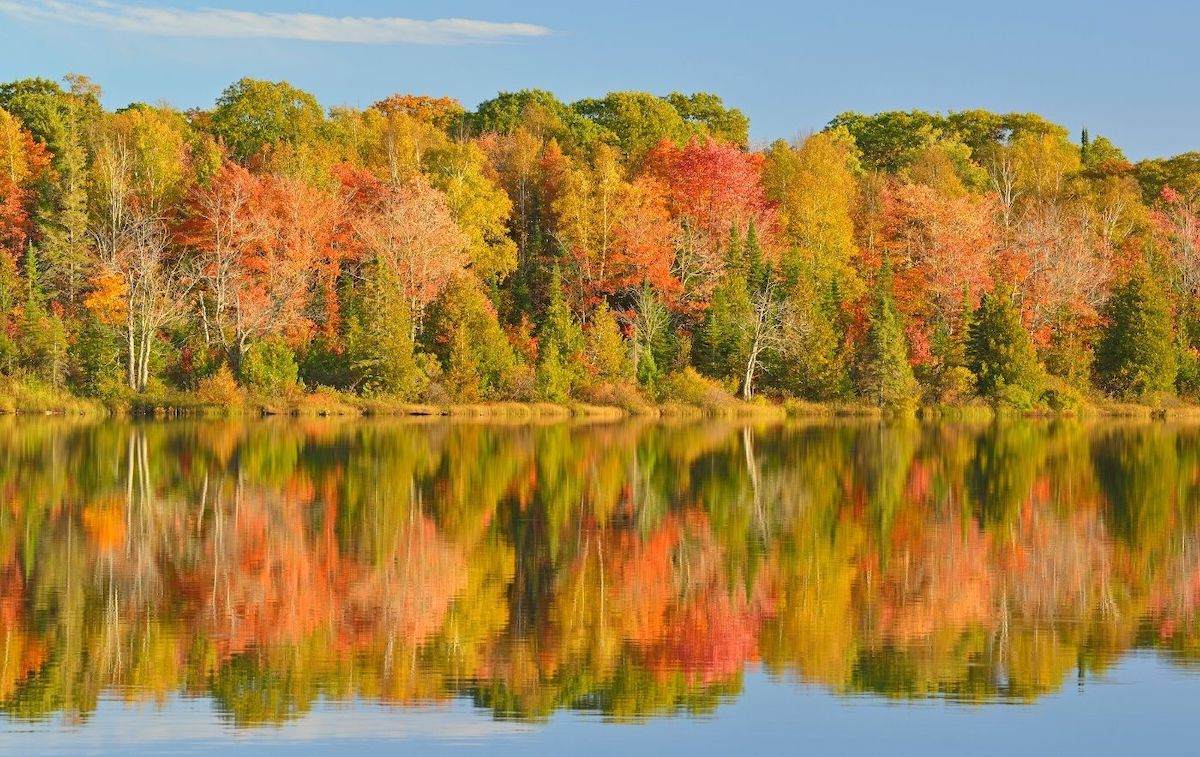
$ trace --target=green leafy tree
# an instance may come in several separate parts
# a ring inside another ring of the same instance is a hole
[[[480,357],[471,346],[471,337],[466,323],[461,321],[456,324],[451,340],[444,379],[446,389],[456,401],[465,403],[476,402],[481,398],[482,384]]]
[[[580,100],[571,106],[575,112],[592,121],[605,131],[614,135],[617,144],[633,166],[640,164],[647,153],[663,140],[679,143],[685,140],[691,131],[678,111],[667,100],[645,92],[611,92],[603,98]]]
[[[243,160],[273,146],[284,144],[295,146],[313,139],[324,120],[324,112],[315,97],[284,82],[271,82],[244,78],[226,88],[217,101],[217,106],[211,114],[211,126],[214,133],[221,138],[235,157]]]
[[[412,401],[419,398],[427,383],[425,372],[421,369],[411,333],[411,312],[399,286],[386,266],[374,266],[368,276],[363,293],[347,322],[346,345],[355,385],[370,393],[388,395]]]
[[[512,396],[526,377],[527,371],[501,327],[493,304],[482,289],[477,279],[463,274],[452,280],[434,305],[427,324],[427,339],[425,345],[457,384],[451,391],[460,391],[464,397],[474,397],[485,400],[494,400]],[[478,386],[473,388],[472,383],[477,377]]]
[[[842,346],[842,335],[832,314],[834,307],[820,294],[816,283],[805,277],[791,286],[783,319],[782,347],[777,356],[768,363],[767,382],[793,396],[813,401],[828,401],[843,398],[851,392],[850,379]]]

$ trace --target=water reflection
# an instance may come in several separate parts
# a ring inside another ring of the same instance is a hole
[[[466,699],[504,719],[540,719],[564,707],[621,719],[710,711],[739,692],[748,666],[843,693],[980,702],[1029,701],[1105,669],[1135,649],[1153,650],[1179,666],[1200,661],[1200,429],[1163,426],[1024,422],[1007,425],[846,425],[746,427],[719,423],[519,427],[415,422],[93,423],[8,420],[0,429],[0,707],[9,719],[88,719],[102,696],[163,703],[179,695],[206,698],[236,726],[280,723],[302,716],[321,700],[367,700],[407,705]]]

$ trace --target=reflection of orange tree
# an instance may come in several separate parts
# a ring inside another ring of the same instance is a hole
[[[19,565],[12,555],[0,557],[4,564],[0,571],[0,644],[3,648],[3,654],[0,660],[0,701],[7,701],[15,693],[20,682],[39,669],[45,663],[48,651],[44,642],[37,638],[25,616],[25,584]]]

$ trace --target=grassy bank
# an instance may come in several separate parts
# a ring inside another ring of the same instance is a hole
[[[885,416],[877,407],[853,402],[814,403],[791,398],[781,402],[758,398],[745,402],[725,392],[707,391],[652,404],[638,397],[623,397],[619,405],[601,401],[557,403],[543,402],[415,403],[382,397],[366,397],[330,390],[291,393],[281,397],[263,397],[243,392],[214,399],[195,392],[170,392],[109,401],[79,397],[65,390],[8,379],[0,381],[0,415],[40,415],[142,417],[257,417],[280,416],[307,417],[443,417],[505,423],[543,423],[574,419],[609,421],[632,417],[657,418],[674,420],[725,419],[782,420],[788,418],[812,420],[881,419]],[[994,408],[982,402],[924,406],[916,412],[920,419],[959,422],[982,422],[998,417],[1072,417],[1189,422],[1200,421],[1200,406],[1172,400],[1151,405],[1099,399],[1069,412],[1032,411],[1024,412]]]

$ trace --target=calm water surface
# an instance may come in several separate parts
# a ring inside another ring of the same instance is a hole
[[[9,419],[0,423],[0,754],[254,754],[417,753],[470,747],[492,754],[778,753],[842,754],[1195,753],[1194,711],[1200,700],[1200,428],[1163,425],[1064,423],[748,426],[730,423],[515,426],[387,421],[100,423]]]

